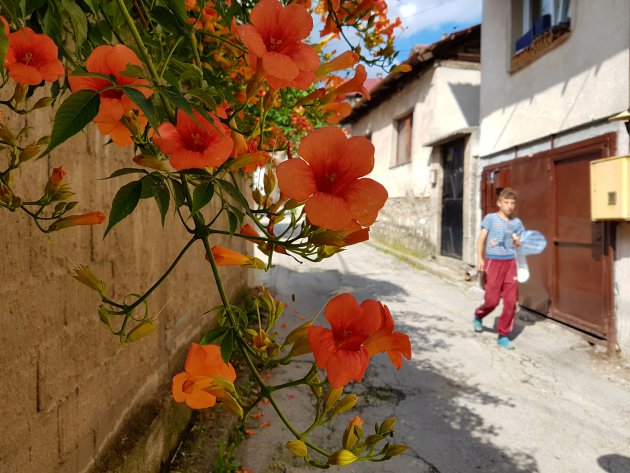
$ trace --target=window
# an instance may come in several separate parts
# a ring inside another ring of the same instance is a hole
[[[401,118],[396,120],[395,124],[397,133],[397,137],[396,160],[394,164],[395,166],[411,162],[412,133],[413,125],[413,112],[410,113]]]
[[[511,67],[512,72],[525,66],[566,39],[570,30],[571,16],[571,0],[512,0],[512,33],[513,55]]]

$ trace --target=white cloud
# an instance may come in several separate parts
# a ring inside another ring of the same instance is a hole
[[[404,35],[410,35],[425,30],[433,31],[439,30],[444,24],[455,23],[469,24],[481,20],[482,0],[388,0],[388,16],[392,19],[399,16],[405,29]]]

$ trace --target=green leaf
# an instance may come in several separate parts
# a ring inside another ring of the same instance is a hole
[[[184,1],[180,0],[166,0],[166,4],[168,5],[170,11],[173,13],[180,23],[187,25],[187,13],[185,7]]]
[[[24,7],[25,9],[26,2],[18,0],[1,0],[0,5],[4,11],[6,11],[10,17],[14,20],[19,18],[23,18],[25,15]]]
[[[142,111],[147,118],[152,127],[157,131],[159,124],[155,111],[155,108],[152,102],[146,98],[144,96],[139,90],[133,87],[125,86],[121,86],[121,88],[125,93],[135,104],[139,106]]]
[[[42,6],[46,3],[46,0],[26,0],[26,4],[25,13],[28,15]]]
[[[169,208],[170,202],[170,193],[167,186],[162,179],[157,180],[159,181],[154,181],[152,188],[153,192],[153,196],[156,202],[161,215],[162,226],[164,226],[165,218]]]
[[[161,87],[157,89],[172,103],[178,108],[183,110],[189,116],[194,119],[193,108],[189,101],[182,95],[167,88]]]
[[[184,34],[184,30],[174,14],[166,8],[161,6],[157,6],[151,10],[151,14],[165,30],[179,35]]]
[[[121,75],[128,77],[136,78],[140,77],[144,77],[144,71],[142,67],[137,65],[131,64],[127,64],[126,68],[125,70],[121,72]]]
[[[93,0],[83,0],[83,1],[88,7],[93,14],[96,14],[96,11],[93,2]]]
[[[237,209],[230,207],[227,212],[228,212],[228,219],[230,234],[231,237],[237,230],[241,228],[243,219],[245,215]]]
[[[178,180],[171,179],[171,183],[173,187],[173,196],[175,203],[176,209],[182,206],[185,202],[185,191],[183,186]]]
[[[61,105],[55,116],[50,142],[44,154],[50,153],[56,147],[81,130],[97,116],[100,104],[100,97],[98,91],[86,90],[80,90],[67,98]]]
[[[204,181],[196,187],[193,193],[193,201],[191,213],[193,214],[197,212],[205,206],[212,198],[214,194],[214,186],[212,181]]]
[[[223,336],[231,328],[227,327],[216,327],[204,335],[199,344],[200,345],[205,345],[209,344],[213,341]]]
[[[88,30],[86,17],[79,5],[74,2],[63,2],[62,4],[64,9],[68,15],[75,34],[73,39],[74,43],[77,47],[81,47],[85,42],[87,38],[87,30]]]
[[[51,4],[49,4],[43,20],[43,27],[44,33],[53,38],[57,38],[61,35],[62,21],[61,16],[59,12],[56,7]]]
[[[217,109],[217,100],[214,98],[218,95],[213,94],[214,88],[201,88],[195,87],[188,91],[187,94],[188,95],[198,98],[212,109]]]
[[[142,185],[141,181],[134,181],[121,187],[114,198],[108,224],[103,237],[106,237],[111,228],[126,217],[133,212],[137,205],[142,191]]]
[[[151,177],[149,176],[145,176],[142,180],[142,191],[140,197],[141,200],[151,198],[153,197],[153,181]]]
[[[106,178],[102,178],[101,180],[105,180],[121,176],[135,173],[148,174],[148,172],[142,169],[130,168],[123,168],[117,170],[110,175],[110,176]]]
[[[0,64],[4,64],[4,62],[8,49],[9,44],[8,41],[8,37],[5,32],[4,28],[0,28]]]
[[[225,363],[229,363],[234,346],[233,331],[229,330],[225,335],[221,343],[221,354],[222,358]]]
[[[217,179],[217,182],[226,193],[245,208],[249,206],[245,198],[242,194],[238,188],[237,188],[231,183],[225,180]]]

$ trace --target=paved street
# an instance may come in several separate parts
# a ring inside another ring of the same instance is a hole
[[[482,296],[481,291],[471,285],[449,283],[365,244],[356,246],[321,264],[299,264],[287,257],[278,258],[276,269],[264,276],[264,283],[278,291],[279,296],[288,302],[289,328],[301,322],[300,317],[312,318],[335,293],[352,292],[359,302],[366,298],[378,299],[389,306],[396,323],[396,330],[406,332],[412,340],[413,358],[399,371],[395,371],[384,354],[373,359],[362,384],[348,387],[361,396],[357,408],[341,416],[341,423],[331,435],[320,440],[328,447],[337,450],[346,421],[360,413],[368,433],[374,423],[392,415],[399,419],[394,441],[408,444],[412,449],[390,462],[371,464],[359,463],[343,469],[349,472],[397,472],[484,473],[505,472],[579,473],[590,472],[630,473],[630,376],[627,362],[610,360],[572,331],[556,323],[521,312],[514,334],[516,350],[510,352],[496,347],[496,335],[490,326],[481,334],[472,332],[471,315]],[[253,473],[315,471],[305,467],[279,446],[291,438],[268,405],[263,407],[263,418],[249,422],[255,434],[241,443],[238,459],[242,465],[252,468]],[[296,389],[279,397],[289,404],[288,414],[299,426],[308,425],[306,393]],[[274,383],[292,373],[298,375],[306,368],[299,365],[274,371]],[[491,325],[494,318],[492,313],[484,323]],[[263,421],[272,423],[264,428]]]

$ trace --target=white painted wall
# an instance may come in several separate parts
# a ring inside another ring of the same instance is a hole
[[[352,125],[352,134],[356,136],[372,133],[372,141],[375,147],[375,167],[370,176],[384,185],[391,197],[414,196],[428,196],[432,191],[429,181],[429,172],[431,160],[432,148],[423,145],[435,138],[457,130],[478,124],[478,98],[480,79],[480,72],[474,65],[451,61],[445,61],[425,73]],[[391,167],[395,161],[396,141],[395,119],[403,116],[413,109],[412,163]]]
[[[439,149],[423,145],[458,130],[479,125],[479,100],[480,72],[478,64],[450,60],[436,61],[433,67],[352,125],[352,135],[371,135],[375,150],[375,169],[369,176],[385,186],[391,198],[410,197],[428,197],[431,201],[431,213],[425,222],[409,222],[410,225],[429,225],[430,240],[437,248],[440,237],[441,184],[442,176]],[[476,161],[471,156],[477,153],[478,140],[476,135],[468,143],[465,154],[465,172],[474,177],[465,184],[463,261],[474,264],[474,251],[470,248],[473,230],[467,227],[477,228],[478,201],[473,198],[477,191],[473,187]],[[412,163],[394,166],[397,141],[395,121],[412,110],[413,110]],[[436,172],[436,185],[430,184],[430,173],[433,168]]]
[[[572,30],[567,41],[540,57],[531,64],[512,74],[508,72],[513,47],[510,21],[512,0],[483,0],[483,30],[481,48],[483,84],[481,90],[481,118],[480,153],[481,157],[527,142],[616,114],[628,107],[630,96],[630,0],[573,1]]]

